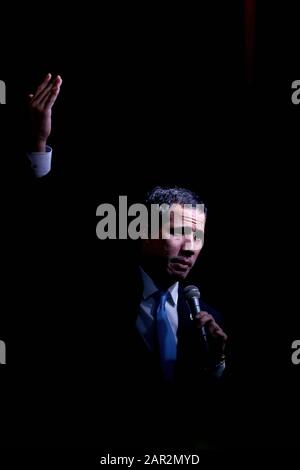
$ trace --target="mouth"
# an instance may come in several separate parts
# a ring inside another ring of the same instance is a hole
[[[189,260],[182,258],[175,258],[171,260],[172,265],[176,265],[174,266],[177,267],[183,270],[187,270],[187,269],[192,267],[192,262]]]

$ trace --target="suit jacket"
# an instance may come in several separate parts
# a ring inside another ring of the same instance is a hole
[[[153,382],[153,380],[160,383],[162,380],[160,376],[159,365],[155,354],[149,350],[135,325],[140,303],[142,298],[142,282],[138,272],[133,272],[130,276],[127,272],[127,276],[132,287],[128,287],[128,282],[124,282],[122,289],[126,290],[122,295],[122,320],[121,338],[119,338],[119,344],[123,349],[123,357],[131,356],[129,363],[132,367],[131,373],[133,373],[138,381],[145,382]],[[177,386],[183,383],[195,383],[198,377],[201,382],[209,378],[203,375],[204,360],[199,333],[195,326],[190,314],[190,308],[184,297],[183,287],[180,283],[178,293],[178,328],[177,335],[178,339],[177,354],[176,381]],[[201,300],[201,309],[206,311],[212,315],[219,324],[222,324],[221,318],[220,314]]]
[[[97,343],[100,347],[102,375],[106,379],[102,384],[102,394],[108,415],[106,419],[106,436],[113,436],[110,441],[115,442],[119,432],[121,440],[127,439],[142,447],[144,442],[152,442],[154,447],[158,443],[166,443],[167,438],[173,446],[175,441],[189,440],[199,423],[199,412],[201,415],[202,427],[207,437],[209,423],[213,423],[211,406],[195,406],[198,400],[204,405],[209,396],[209,404],[213,403],[220,392],[218,384],[202,368],[202,353],[199,343],[198,331],[190,318],[189,308],[184,298],[182,285],[179,289],[178,304],[178,345],[177,376],[175,383],[171,385],[164,383],[160,375],[160,370],[155,354],[148,349],[135,324],[142,295],[142,282],[138,270],[130,271],[127,264],[126,275],[120,277],[120,282],[114,286],[116,291],[110,294],[108,305],[102,305],[103,321],[103,342],[98,338]],[[202,301],[201,307],[213,315],[220,324],[220,315]],[[207,418],[205,410],[209,410],[210,416],[207,424],[203,425]],[[130,433],[128,427],[129,421],[131,426]],[[105,419],[102,412],[101,419]]]

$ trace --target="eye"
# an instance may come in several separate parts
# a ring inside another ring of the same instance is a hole
[[[193,235],[194,236],[194,240],[197,241],[203,241],[203,231],[199,230],[196,230]]]

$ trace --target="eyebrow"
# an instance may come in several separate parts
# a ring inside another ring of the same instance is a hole
[[[180,225],[176,226],[170,227],[170,230],[176,230],[180,229],[186,233],[189,231],[198,232],[204,234],[204,230],[199,228],[197,228],[194,230],[188,225]]]

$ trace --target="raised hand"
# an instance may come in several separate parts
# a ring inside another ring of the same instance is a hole
[[[38,87],[35,93],[29,95],[29,108],[32,121],[32,146],[31,150],[37,152],[45,152],[47,140],[51,132],[52,110],[54,104],[59,94],[62,81],[61,77],[58,75],[52,80],[51,74],[47,74],[42,83]]]

